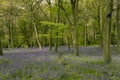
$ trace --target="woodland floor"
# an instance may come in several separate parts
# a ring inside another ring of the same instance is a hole
[[[50,51],[49,52],[49,48],[45,48],[41,50],[37,48],[31,48],[25,49],[21,48],[9,49],[3,49],[4,55],[5,56],[0,57],[0,80],[119,80],[120,78],[120,54],[118,54],[117,49],[114,47],[110,48],[112,49],[112,63],[106,64],[103,63],[103,54],[102,48],[98,47],[80,47],[79,50],[80,55],[79,57],[75,57],[73,53],[73,48],[70,49],[72,50],[68,50],[65,46],[63,46],[59,48],[58,52]],[[59,53],[61,53],[63,54],[62,59],[63,60],[59,59]]]

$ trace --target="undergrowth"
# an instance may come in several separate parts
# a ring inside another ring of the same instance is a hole
[[[0,66],[4,66],[2,72],[0,70],[0,80],[119,80],[120,78],[120,64],[117,62],[113,61],[112,63],[106,64],[103,63],[102,59],[93,58],[85,57],[75,57],[68,55],[70,56],[63,56],[63,61],[67,63],[68,64],[64,65],[61,63],[63,62],[59,63],[59,59],[56,59],[56,61],[42,62],[43,61],[37,62],[32,62],[28,64],[27,63],[19,64],[21,66],[17,66],[17,68],[14,64],[12,65],[9,64],[12,63],[9,59],[0,59]],[[6,67],[11,66],[13,66],[9,68],[9,69]]]

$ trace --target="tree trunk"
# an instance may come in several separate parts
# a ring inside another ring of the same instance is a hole
[[[45,44],[45,37],[43,35],[41,39],[43,40],[41,40],[42,44],[42,50],[44,48]],[[44,28],[42,34],[45,34],[45,31]]]
[[[79,56],[78,41],[78,34],[77,36],[78,33],[77,28],[78,14],[78,0],[71,0],[72,12],[73,23],[72,27],[73,33],[73,42],[74,50],[74,54],[77,56]]]
[[[39,48],[42,49],[42,46],[39,40],[37,29],[34,22],[33,21],[34,24],[33,25],[35,33],[36,40]]]
[[[1,40],[1,36],[0,38],[0,56],[3,55],[2,47]]]
[[[103,49],[104,51],[104,59],[105,63],[107,63],[111,62],[111,51],[110,47],[111,39],[111,26],[112,12],[112,7],[113,3],[112,5],[112,0],[108,0],[106,10],[106,22],[104,28],[104,35],[103,33],[104,39]]]
[[[67,34],[66,37],[66,43],[68,47],[68,50],[70,50],[70,40],[71,40],[69,36],[70,35],[72,34],[69,34],[69,30],[67,30],[66,33]]]
[[[84,33],[85,34],[84,37],[85,35],[84,40],[85,40],[84,43],[86,47],[87,45],[87,36],[88,38],[87,33],[87,21],[85,21]],[[86,20],[87,20],[87,19],[86,18]]]
[[[117,38],[118,42],[117,43],[118,52],[120,53],[120,0],[117,0]]]
[[[50,34],[49,41],[49,48],[50,52],[52,49],[52,31],[50,29],[50,33],[48,34]]]
[[[95,26],[93,27],[94,31],[93,42],[95,45],[96,43],[96,30]]]
[[[33,12],[31,9],[30,13],[31,11],[32,22],[35,34],[36,39],[39,49],[42,49],[42,44],[40,43],[38,33],[36,24]]]
[[[53,43],[52,36],[52,30],[50,28],[50,33],[49,42],[49,46],[50,52],[52,49],[52,41]],[[50,0],[47,2],[49,2],[50,14],[50,20],[52,23],[52,4]]]
[[[74,28],[73,32],[74,30],[73,35],[73,42],[74,50],[74,54],[77,56],[79,56],[78,43],[78,35],[77,37],[78,32],[77,29]]]
[[[61,22],[60,21],[60,8],[61,0],[58,0],[57,5],[58,3],[57,14],[58,12],[57,19],[57,23]],[[56,33],[55,46],[55,50],[57,53],[58,49],[58,30]]]
[[[34,20],[35,20],[33,14],[31,10],[32,21],[34,30],[35,36],[39,49],[42,49],[42,46],[39,40],[39,38],[37,29],[36,24]]]
[[[102,35],[103,31],[102,33],[103,27],[102,14],[102,10],[101,6],[102,8],[101,1],[99,0],[98,13],[98,24],[100,37],[100,46],[103,47],[103,33]]]

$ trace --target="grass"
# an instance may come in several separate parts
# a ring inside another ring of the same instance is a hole
[[[31,59],[23,59],[26,58],[29,57],[27,54],[25,58],[25,55],[25,54],[20,57],[21,55],[20,56],[17,52],[16,56],[16,58],[14,54],[13,55],[9,55],[9,57],[12,56],[12,58],[0,58],[0,80],[119,80],[120,78],[120,67],[119,56],[115,56],[114,54],[113,60],[111,63],[107,64],[104,63],[103,60],[102,56],[88,55],[80,55],[80,57],[77,57],[72,54],[63,54],[61,59],[58,54],[48,54],[50,55],[43,54],[39,56],[36,54],[37,56],[33,58],[32,54],[28,54],[30,55]],[[26,60],[28,61],[25,61]]]
[[[6,58],[2,59],[0,57],[0,65],[8,65],[6,64],[10,63],[11,60],[10,60]]]

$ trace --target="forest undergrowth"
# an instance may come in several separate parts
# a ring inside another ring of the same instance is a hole
[[[112,48],[112,62],[108,64],[105,64],[102,58],[103,58],[102,53],[102,49],[99,47],[81,47],[79,48],[80,56],[78,57],[74,56],[73,51],[73,49],[72,48],[69,52],[65,46],[59,48],[58,52],[51,51],[51,53],[48,48],[44,48],[43,50],[40,50],[36,48],[22,49],[23,48],[15,49],[4,49],[4,56],[0,57],[0,80],[119,80],[120,78],[120,58],[120,54],[118,54],[116,48]]]

